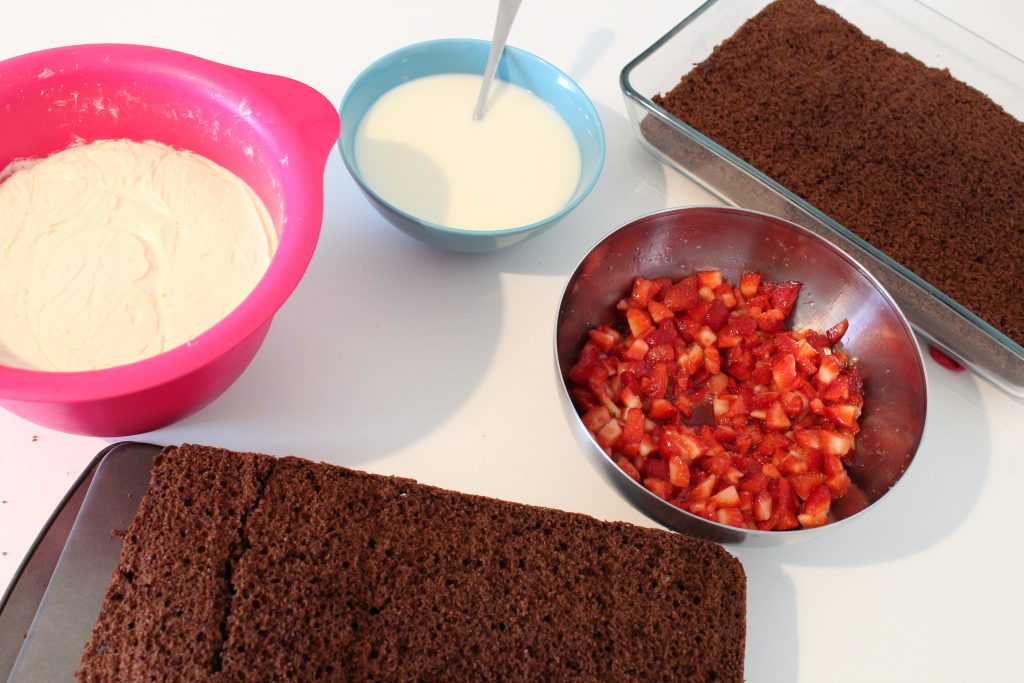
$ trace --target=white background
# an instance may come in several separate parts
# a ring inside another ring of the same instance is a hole
[[[184,422],[138,438],[158,443],[193,442],[278,454],[294,454],[466,491],[651,525],[600,481],[572,440],[557,399],[552,347],[554,314],[564,281],[586,249],[605,233],[639,214],[674,205],[712,202],[706,194],[647,155],[633,139],[618,86],[620,68],[699,4],[693,0],[598,3],[526,1],[510,41],[561,66],[587,91],[599,109],[609,142],[605,172],[589,198],[551,233],[494,255],[464,256],[433,250],[392,229],[368,206],[334,151],[325,172],[326,210],[321,241],[304,281],[279,314],[254,364],[222,398]],[[1024,405],[968,373],[952,374],[927,360],[930,385],[928,426],[917,460],[899,487],[869,514],[823,538],[773,550],[733,548],[749,575],[747,674],[750,681],[1006,680],[1019,674],[1024,584],[1019,578]],[[132,42],[173,48],[246,68],[291,76],[312,85],[337,104],[349,82],[376,57],[408,43],[440,37],[489,37],[496,2],[239,2],[207,1],[53,2],[5,2],[0,20],[0,59],[57,45],[92,42]],[[0,587],[6,586],[49,513],[91,458],[111,440],[56,434],[0,410]],[[1020,56],[1024,8],[998,0],[932,0],[932,5],[982,36]]]

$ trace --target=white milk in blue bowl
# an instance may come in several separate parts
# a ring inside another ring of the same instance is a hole
[[[568,125],[549,104],[520,86],[497,80],[492,85],[483,119],[474,120],[472,114],[482,79],[479,75],[453,73],[422,77],[397,86],[380,97],[367,112],[355,135],[355,161],[367,185],[384,200],[412,216],[448,227],[471,230],[500,230],[524,226],[548,218],[569,204],[580,178],[581,160],[578,146]]]

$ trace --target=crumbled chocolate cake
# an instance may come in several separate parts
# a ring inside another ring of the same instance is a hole
[[[445,680],[742,681],[745,636],[745,578],[740,563],[719,546],[662,531],[443,490],[403,479],[367,474],[290,457],[279,460],[194,446],[167,449],[154,467],[150,489],[128,533],[121,560],[78,675],[81,680],[159,680],[170,674],[212,680]],[[239,481],[208,473],[238,472]]]
[[[952,77],[947,71],[931,68],[868,37],[833,11],[808,0],[777,0],[741,27],[667,94],[653,97],[658,105],[798,194],[1017,341],[1024,345],[1024,299],[1016,290],[1024,275],[1024,125],[981,93]]]

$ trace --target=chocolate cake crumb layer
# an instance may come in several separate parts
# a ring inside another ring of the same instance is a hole
[[[719,546],[662,531],[443,490],[402,479],[372,475],[294,458],[276,460],[257,503],[236,531],[244,547],[231,572],[230,586],[220,583],[219,600],[229,603],[223,646],[205,658],[211,665],[205,678],[216,680],[558,681],[563,680],[620,681],[742,681],[745,634],[745,578],[740,563]],[[174,618],[174,610],[157,600],[135,606],[149,638],[162,639],[165,662],[150,659],[132,670],[158,679],[197,652],[195,632],[165,631],[160,624]],[[106,604],[96,630],[127,655],[136,642],[120,628],[109,628]],[[193,445],[170,450],[161,463],[188,479]],[[149,537],[129,533],[124,556],[146,557],[150,552],[138,542]],[[196,580],[172,569],[164,581],[183,591]],[[157,520],[148,501],[133,525],[133,532]],[[94,671],[95,637],[83,660],[83,671]],[[259,456],[222,453],[223,460],[253,463]],[[174,551],[192,554],[185,541]]]
[[[233,456],[219,448],[193,447],[167,450],[155,459],[149,487],[135,519],[125,533],[124,546],[101,609],[101,614],[76,675],[81,681],[142,681],[167,679],[204,680],[214,672],[223,642],[223,630],[227,615],[232,566],[241,552],[240,530],[243,520],[256,503],[275,459],[260,455]]]
[[[1016,290],[1024,274],[1024,125],[980,92],[953,78],[947,71],[931,68],[868,37],[833,11],[808,0],[777,0],[751,19],[666,94],[653,97],[655,103],[779,182],[968,308],[1018,343],[1024,344],[1024,299]]]

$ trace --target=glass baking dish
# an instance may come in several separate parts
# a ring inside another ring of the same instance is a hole
[[[768,0],[709,0],[623,68],[619,79],[634,130],[642,145],[661,161],[686,175],[727,203],[772,214],[804,226],[834,243],[864,265],[895,298],[918,333],[927,341],[1014,396],[1024,397],[1024,348],[942,292],[822,212],[729,151],[654,104],[652,96],[669,92],[684,74],[709,56],[713,49],[768,4]],[[819,0],[869,35],[936,68],[946,68],[956,78],[980,90],[1018,119],[1024,119],[1024,63],[916,0]]]

